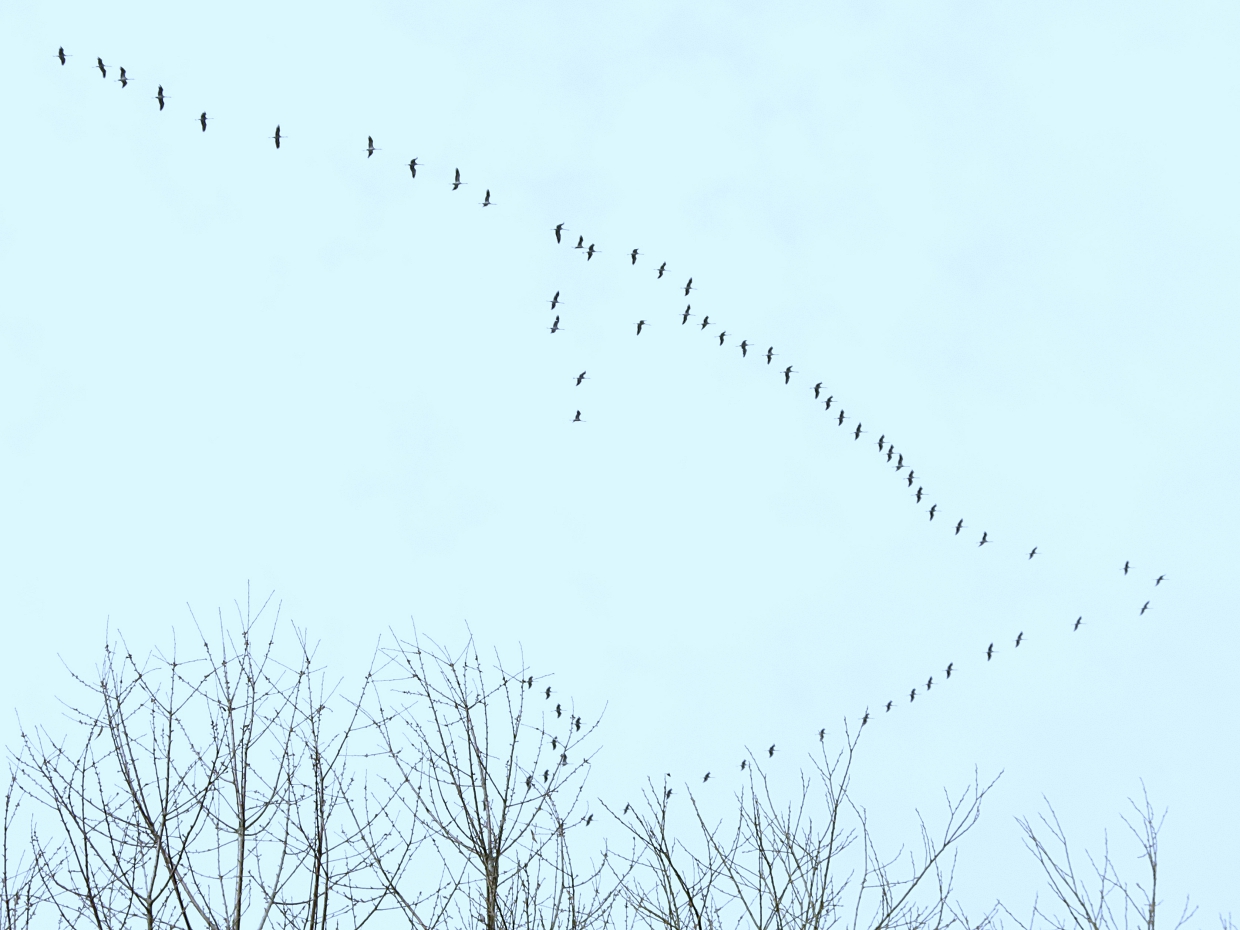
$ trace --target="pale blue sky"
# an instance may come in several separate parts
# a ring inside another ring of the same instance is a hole
[[[157,644],[196,613],[274,588],[287,614],[319,635],[344,672],[354,671],[383,629],[416,618],[425,632],[524,652],[584,709],[608,707],[595,791],[616,794],[666,770],[689,782],[736,766],[746,746],[780,745],[790,769],[818,732],[896,697],[898,710],[866,732],[863,797],[893,835],[974,770],[1007,773],[960,864],[966,900],[1025,902],[1037,883],[1011,817],[1035,812],[1045,792],[1078,839],[1096,842],[1145,779],[1155,803],[1172,807],[1163,845],[1169,896],[1192,890],[1206,920],[1237,905],[1236,557],[1237,141],[1239,10],[1226,3],[700,3],[212,4],[191,12],[145,1],[119,8],[57,1],[5,8],[0,51],[7,68],[0,215],[0,613],[8,642],[0,703],[36,720],[68,686],[60,662],[90,666],[109,618],[134,642]],[[872,447],[883,432],[907,455],[928,495],[922,506]],[[869,433],[855,444],[811,399],[817,380]],[[735,336],[678,325],[690,274],[693,306]],[[742,337],[775,349],[794,382],[734,347]],[[589,264],[549,231],[559,221],[601,250]],[[90,69],[96,56],[129,71],[128,89]],[[548,334],[554,291],[562,291],[564,333]],[[900,707],[932,673],[934,693]]]

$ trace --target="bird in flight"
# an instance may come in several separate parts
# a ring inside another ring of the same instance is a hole
[[[910,473],[907,477],[907,486],[911,487],[915,479],[915,471],[912,469],[910,469]]]
[[[205,132],[207,128],[208,117],[205,111],[200,114],[199,120],[201,127],[202,131]]]
[[[767,364],[770,364],[775,354],[773,351],[773,346],[768,348],[767,352],[765,353],[766,359]]]
[[[915,493],[916,503],[920,503],[922,499],[923,495],[923,487],[920,485]]]
[[[837,421],[837,425],[841,426],[846,418],[844,410],[841,408],[838,415]]]
[[[885,434],[881,434],[877,441],[877,445],[880,453],[884,450],[885,440]]]
[[[814,387],[814,397],[816,400],[820,399],[820,393],[823,383],[819,381]]]
[[[928,692],[932,687],[933,680],[933,676],[928,678],[925,689]]]
[[[886,705],[886,712],[890,712],[892,708],[893,703],[894,702],[889,700]]]
[[[554,295],[550,302],[552,311],[554,310],[560,301],[560,291],[557,290]]]
[[[748,344],[747,340],[742,340],[738,347],[742,348],[742,354],[743,358],[747,357]]]
[[[631,260],[631,264],[635,266],[636,259],[640,253],[638,249],[634,248],[630,254]]]
[[[821,728],[818,735],[820,743],[824,741],[825,737],[825,728]]]
[[[1023,631],[1019,633],[1017,639],[1016,637],[1015,646],[1017,649],[1023,640]]]
[[[374,145],[373,137],[368,136],[367,157],[371,157],[377,149]]]
[[[887,462],[890,462],[895,452],[893,444],[889,444],[887,448],[886,459]]]
[[[935,514],[937,510],[937,504],[933,504],[931,508],[928,510],[930,522],[934,519]]]
[[[1150,607],[1150,601],[1147,600],[1141,609],[1139,615],[1143,615]]]
[[[587,374],[585,370],[576,377],[575,382],[575,386],[579,386],[583,381],[587,379]]]
[[[682,325],[686,324],[688,319],[690,316],[690,305],[687,305],[683,313],[682,318]]]
[[[591,243],[586,252],[587,261],[591,260],[596,251],[594,243]]]
[[[785,380],[785,384],[790,383],[790,375],[795,372],[790,364],[783,372]]]
[[[1123,572],[1125,576],[1129,573],[1130,565],[1130,561],[1125,561],[1123,568]]]
[[[58,52],[56,57],[58,58],[62,66],[66,64],[67,57],[72,57],[65,54],[64,47],[59,47]]]
[[[987,660],[990,661],[993,655],[994,649],[994,645],[992,642],[988,647],[986,652]]]
[[[719,345],[722,347],[727,334],[726,331],[722,331],[719,335]]]
[[[166,99],[162,85],[159,85],[154,99],[156,99],[158,103],[160,111],[164,110],[165,100]]]
[[[961,518],[955,526],[955,531],[954,535],[959,535],[962,528],[964,528],[963,520]]]
[[[662,278],[666,269],[666,262],[663,262],[657,270],[657,274],[658,280]]]
[[[862,429],[862,424],[859,422],[856,427],[854,434],[854,441],[858,440],[860,436],[864,431]],[[919,492],[918,502],[920,502],[920,490]]]
[[[418,164],[418,160],[416,157],[411,159],[408,166],[411,172],[411,178],[416,178],[416,172]]]
[[[459,168],[454,169],[454,180],[452,184],[452,190],[455,191],[464,183],[461,179],[461,173]]]
[[[704,776],[702,781],[704,783],[708,782],[712,774],[708,771]]]
[[[119,67],[120,77],[116,80],[122,84],[122,89],[126,88],[129,81],[127,77],[126,70],[124,67]]]
[[[831,395],[824,401],[824,410],[829,410],[832,404],[833,400],[833,395]]]
[[[556,711],[557,718],[560,718],[562,715],[562,704],[557,704],[555,709]]]
[[[275,147],[278,149],[280,148],[281,138],[281,132],[280,125],[278,124],[272,137],[275,143]]]
[[[646,324],[646,320],[639,320],[636,325],[636,334],[640,335],[643,328]]]
[[[865,726],[868,722],[870,715],[868,709],[865,712],[861,721],[861,726]]]
[[[910,703],[914,701],[916,693],[916,689],[914,687],[910,692],[909,697]]]
[[[981,539],[978,544],[979,547],[985,545],[988,541],[988,533],[984,531],[982,539]]]
[[[773,757],[776,748],[774,743],[768,748],[768,757]]]
[[[1155,586],[1157,586],[1165,579],[1166,575],[1159,575],[1155,580]]]
[[[740,768],[743,772],[747,767],[747,760],[742,760],[741,765],[740,763]]]
[[[493,205],[490,198],[490,193],[489,189],[486,189],[484,197],[484,201],[480,204],[483,208]]]
[[[897,458],[897,462],[894,467],[897,472],[901,470],[904,466],[903,461],[903,456],[901,452]]]
[[[549,331],[554,334],[560,330],[560,318],[557,314]]]
[[[97,57],[97,67],[100,71],[103,77],[106,78],[106,67],[102,61],[101,57]]]
[[[562,233],[565,229],[565,223],[559,223],[553,230],[556,237],[557,244],[561,243],[562,239],[561,237]]]
[[[692,286],[693,278],[691,277],[686,284],[684,290],[684,295],[688,296],[691,290],[693,290]]]
[[[577,423],[578,422],[584,422],[582,419],[580,410],[577,410],[574,418],[571,422]]]
[[[1081,616],[1078,616],[1073,626],[1074,633],[1082,624],[1083,620]]]
[[[951,675],[954,665],[954,663],[949,663],[945,671],[946,678],[950,679]]]
[[[584,236],[580,234],[578,242],[574,248],[577,249],[584,249]]]
[[[1028,559],[1032,559],[1037,553],[1037,548],[1035,545],[1028,555]]]
[[[545,691],[545,699],[549,699],[551,695],[552,691],[551,686],[548,686]]]
[[[705,314],[700,325],[700,329],[704,330],[709,324],[709,316]]]

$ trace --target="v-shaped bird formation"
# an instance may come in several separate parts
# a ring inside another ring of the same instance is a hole
[[[861,420],[849,415],[833,393],[827,393],[824,381],[816,381],[811,385],[791,363],[783,367],[773,366],[774,359],[780,356],[772,345],[762,351],[760,344],[743,337],[739,342],[728,343],[729,332],[712,321],[708,313],[695,314],[690,302],[681,310],[669,311],[666,320],[650,317],[628,322],[637,337],[653,338],[645,332],[657,333],[664,325],[686,327],[692,318],[701,334],[711,329],[711,340],[720,349],[740,350],[735,357],[740,363],[761,366],[806,400],[822,404],[828,421],[841,431],[847,422],[851,428],[842,432],[855,442],[877,430],[863,428]],[[941,510],[911,464],[906,461],[906,453],[897,447],[884,431],[874,440],[876,467],[889,468],[916,506],[930,505],[924,509],[928,523],[943,526],[948,538],[958,538],[969,526],[961,516],[953,523],[949,517],[940,517]],[[581,250],[587,263],[600,255],[616,255],[632,269],[637,269],[639,260],[644,254],[638,247],[609,250],[598,248],[595,242],[586,243],[585,233],[579,233],[571,251]],[[920,687],[923,701],[929,698],[938,670],[924,681],[910,688],[906,698],[886,698],[874,704],[884,716],[899,707],[917,703]],[[1013,636],[989,642],[984,649],[979,646],[974,658],[978,664],[991,661],[1004,651],[1019,649],[1027,637],[1022,629]],[[561,247],[572,241],[568,222],[560,222],[550,229],[548,240]],[[642,272],[651,275],[652,284],[672,279],[673,270],[666,259]],[[573,416],[565,418],[567,424],[581,424],[583,429],[593,427],[575,403],[567,403],[566,408],[574,410]],[[951,680],[967,663],[949,661],[942,670],[941,686]],[[677,296],[687,298],[698,289],[692,275],[687,275],[682,285],[676,284]],[[453,192],[468,184],[459,168],[454,168],[451,179],[443,182]],[[965,536],[965,540],[974,540],[976,550],[995,542],[984,527],[979,536]],[[172,97],[165,93],[163,85],[159,84],[153,97],[161,114]],[[1066,632],[1076,633],[1086,622],[1082,615],[1062,620]],[[368,160],[383,151],[371,135],[361,149]],[[575,395],[588,378],[588,368],[578,374],[565,376],[565,384],[571,379]],[[116,66],[116,81],[124,91],[134,80],[123,67]],[[559,314],[555,314],[547,331],[553,336],[566,331]],[[411,180],[418,181],[419,158],[413,157],[400,168],[408,168]],[[1134,597],[1133,616],[1143,616],[1154,609],[1151,597],[1136,609]],[[194,120],[204,134],[212,118],[204,109]],[[476,202],[483,208],[499,205],[500,201],[492,199],[492,191],[486,187],[482,201]],[[277,124],[271,138],[277,150],[288,137]],[[96,57],[92,70],[98,70],[103,80],[108,78],[108,66],[101,57]],[[1026,553],[1023,547],[1017,552],[1028,563],[1041,553],[1035,544]],[[71,56],[61,46],[54,56],[62,67],[66,67]],[[1133,564],[1126,561],[1115,570],[1135,580]],[[552,312],[567,301],[562,299],[560,289],[548,301]],[[875,719],[868,705],[858,719],[862,728]],[[1152,587],[1158,589],[1168,576],[1160,573],[1153,581]],[[768,758],[774,758],[776,747],[772,744],[767,751]],[[747,767],[748,758],[739,763],[742,771]],[[819,742],[824,738],[825,729],[818,732]],[[708,771],[702,782],[711,778]]]

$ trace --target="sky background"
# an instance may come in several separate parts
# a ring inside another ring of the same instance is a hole
[[[71,668],[91,668],[110,622],[137,648],[155,647],[253,592],[311,631],[342,676],[358,675],[383,631],[416,622],[425,634],[523,656],[584,714],[606,713],[593,793],[627,798],[648,776],[728,788],[748,746],[794,772],[823,726],[838,744],[843,722],[897,700],[865,730],[857,790],[885,837],[913,839],[914,809],[936,813],[942,788],[1005,773],[958,866],[962,901],[1026,907],[1039,883],[1014,821],[1050,800],[1077,842],[1096,848],[1143,783],[1167,817],[1160,880],[1170,901],[1192,892],[1202,926],[1238,906],[1236,530],[1237,392],[1239,7],[1223,3],[564,3],[108,4],[50,2],[3,6],[0,169],[0,620],[6,632],[0,702],[29,722],[54,719]],[[873,446],[885,433],[928,494],[922,505]],[[850,418],[839,428],[811,395],[818,380]],[[772,366],[735,348],[742,337],[779,354]],[[570,247],[580,233],[600,250],[591,262]],[[564,332],[549,334],[557,289]]]

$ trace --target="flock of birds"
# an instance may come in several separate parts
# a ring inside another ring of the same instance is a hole
[[[909,489],[917,488],[911,495],[918,506],[927,502],[927,492],[912,466],[883,432],[875,442],[879,455]],[[855,442],[874,431],[864,429],[860,420],[849,417],[834,395],[827,392],[821,380],[806,389],[839,428],[849,421],[853,427],[847,431]],[[936,680],[933,674],[909,689],[906,701],[903,695],[880,702],[877,711],[867,707],[859,719],[863,728],[878,714],[890,713],[897,705],[914,703],[920,693],[925,696],[933,689]],[[764,350],[745,338],[731,346],[740,350],[740,357],[746,360],[751,353],[770,367],[778,355],[772,345]],[[695,315],[687,302],[684,310],[674,313],[681,327],[691,322],[703,333],[714,327],[708,314]],[[562,302],[558,289],[549,301],[553,319],[548,329],[552,337],[564,330],[560,314],[554,313]],[[581,251],[587,263],[601,252],[594,242],[586,243],[584,234],[579,234],[572,249]],[[562,221],[550,229],[555,243],[561,247],[572,240],[568,226]],[[790,365],[773,368],[785,385],[791,385],[793,376],[800,374]],[[977,660],[992,661],[1000,650],[993,641],[977,653]],[[957,538],[967,527],[962,517],[952,523],[949,518],[942,521]],[[115,67],[115,80],[124,90],[132,81],[124,67]],[[159,111],[164,111],[169,97],[158,84],[154,96]],[[727,347],[728,331],[720,327],[711,333],[719,347]],[[458,167],[449,183],[453,192],[466,184]],[[642,253],[637,247],[622,253],[635,268]],[[657,280],[664,280],[669,272],[667,261],[652,268]],[[364,150],[368,159],[381,151],[369,135]],[[958,666],[954,660],[943,669],[941,683],[951,679]],[[930,523],[940,515],[939,504],[931,502],[925,512]],[[689,276],[683,286],[683,297],[687,299],[695,291],[694,278]],[[101,57],[96,57],[95,67],[104,79],[108,79],[109,69]],[[635,335],[640,338],[650,324],[645,318],[634,322]],[[277,150],[286,137],[278,124],[271,137]],[[407,166],[412,179],[418,179],[419,159],[413,156]],[[196,119],[202,132],[206,132],[211,118],[205,110]],[[587,369],[570,378],[578,388],[589,378]],[[994,542],[984,529],[975,546],[980,548]],[[1018,649],[1026,639],[1024,631],[1019,631],[1012,641],[1012,650]],[[71,56],[61,46],[55,55],[63,67]],[[1152,609],[1152,599],[1146,598],[1136,613],[1142,616]],[[1072,632],[1078,631],[1085,622],[1083,615],[1069,621]],[[490,189],[486,189],[480,207],[494,207]],[[1134,571],[1131,561],[1116,569],[1126,577]],[[576,409],[571,424],[586,423],[581,409]],[[1153,579],[1153,588],[1157,588],[1168,578],[1164,573]],[[1024,556],[1030,561],[1040,553],[1034,545]],[[776,747],[772,744],[767,751],[768,758],[775,755]],[[740,762],[741,770],[748,768],[749,758]],[[820,743],[825,737],[825,729],[818,732]],[[707,771],[703,783],[712,777]],[[551,691],[548,687],[546,697],[550,699]],[[557,717],[563,711],[557,706]]]

